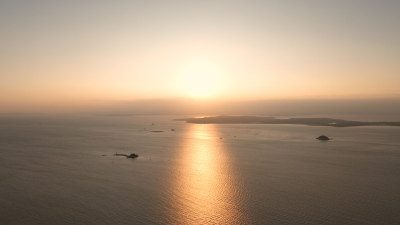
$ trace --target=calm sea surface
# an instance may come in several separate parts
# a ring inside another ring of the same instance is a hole
[[[355,127],[343,128],[290,125],[212,125],[190,124],[171,120],[180,116],[0,116],[0,225],[29,224],[47,225],[69,224],[73,225],[132,224],[336,224],[400,224],[400,127]],[[134,153],[141,155],[136,159],[113,156],[114,153]],[[322,134],[332,137],[333,141],[323,142],[314,139]]]

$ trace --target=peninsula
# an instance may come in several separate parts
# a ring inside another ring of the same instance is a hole
[[[375,122],[355,121],[329,118],[286,118],[280,119],[273,117],[249,116],[216,116],[212,117],[202,117],[188,118],[174,119],[177,121],[186,121],[187,123],[206,124],[293,124],[298,125],[321,126],[342,127],[363,126],[400,126],[400,122],[385,122],[381,121]]]

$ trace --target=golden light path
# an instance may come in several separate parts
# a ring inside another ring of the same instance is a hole
[[[229,159],[224,148],[224,144],[219,137],[215,125],[207,125],[191,124],[182,147],[180,162],[175,171],[176,175],[171,187],[173,194],[171,197],[172,215],[169,215],[171,224],[246,224],[244,214],[240,208],[239,200],[241,196],[240,187],[235,179]]]

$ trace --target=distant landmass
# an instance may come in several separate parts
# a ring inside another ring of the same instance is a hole
[[[189,123],[204,124],[295,124],[299,125],[322,126],[340,127],[363,126],[400,126],[400,122],[382,122],[384,121],[373,122],[355,121],[338,119],[328,118],[288,118],[280,119],[273,117],[247,116],[216,116],[214,117],[204,117],[188,118],[174,119],[177,121],[185,121]]]

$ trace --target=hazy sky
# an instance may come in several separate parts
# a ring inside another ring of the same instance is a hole
[[[400,1],[337,0],[249,1],[199,1],[169,1],[165,0],[153,1],[77,1],[1,0],[0,5],[0,103],[6,105],[52,101],[101,100],[129,100],[133,99],[206,97],[225,99],[328,98],[367,98],[400,96]]]

